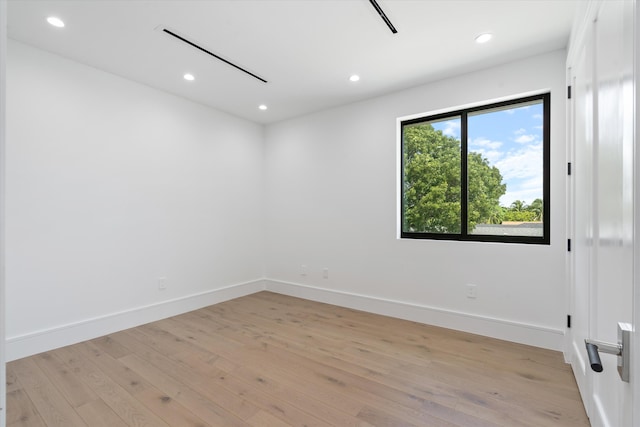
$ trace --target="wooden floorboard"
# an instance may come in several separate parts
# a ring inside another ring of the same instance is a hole
[[[561,353],[266,292],[262,292],[153,323],[15,361],[7,364],[7,427],[46,426],[132,427],[283,426],[331,426],[350,427],[393,426],[502,427],[589,426],[569,364],[565,364]]]

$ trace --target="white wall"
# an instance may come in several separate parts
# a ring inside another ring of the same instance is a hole
[[[8,49],[7,200],[7,355],[10,360],[266,288],[271,290],[555,349],[562,348],[566,307],[564,279],[565,231],[565,123],[564,50],[269,126],[265,130],[260,126],[12,41]],[[546,89],[552,90],[551,246],[405,240],[396,239],[397,172],[396,167],[397,117]],[[478,299],[465,298],[465,283],[478,284]],[[158,291],[157,277],[167,277],[167,291]],[[300,265],[308,265],[308,275],[300,275]],[[330,278],[326,280],[321,272],[327,266]]]
[[[6,289],[7,307],[7,356],[9,360],[201,306],[261,289],[263,273],[263,169],[263,127],[10,40],[8,52],[7,87]],[[159,291],[157,278],[166,277],[167,290]]]
[[[367,101],[334,109],[268,126],[266,130],[266,269],[269,288],[287,293],[555,349],[562,349],[566,315],[565,262],[565,169],[565,51],[556,52],[423,86]],[[398,240],[396,236],[397,210],[396,117],[465,105],[545,89],[551,89],[551,246],[417,240]],[[466,299],[465,283],[478,285],[478,299]],[[301,275],[301,265],[307,265],[308,275]],[[330,278],[324,279],[322,271],[327,266]]]

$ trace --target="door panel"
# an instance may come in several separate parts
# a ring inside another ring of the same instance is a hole
[[[6,426],[6,382],[5,359],[5,302],[4,261],[4,180],[2,174],[5,169],[5,148],[6,110],[5,95],[6,79],[5,75],[6,65],[6,19],[7,3],[4,1],[0,1],[0,427]]]
[[[598,375],[589,369],[584,346],[585,337],[617,344],[617,322],[632,323],[634,275],[634,101],[633,42],[628,41],[634,29],[634,2],[605,2],[593,2],[584,36],[572,57],[571,72],[575,94],[572,106],[573,151],[576,167],[571,187],[573,200],[573,229],[569,229],[577,241],[570,265],[572,269],[572,306],[574,321],[572,322],[570,359],[592,426],[620,427],[632,425],[632,396],[630,384],[621,381],[617,371],[617,357],[600,353],[604,371]]]
[[[574,171],[571,181],[573,204],[571,211],[575,213],[571,232],[574,243],[572,265],[572,302],[572,312],[570,360],[588,416],[591,414],[592,393],[591,384],[592,376],[588,370],[589,364],[584,351],[584,340],[590,336],[589,314],[591,303],[591,279],[593,275],[592,267],[593,217],[593,179],[592,164],[594,127],[593,122],[593,28],[589,27],[584,36],[584,42],[571,69],[573,98],[571,104],[572,116],[573,154]]]
[[[633,135],[626,132],[627,128],[634,129],[625,112],[630,106],[625,104],[625,93],[633,76],[633,56],[625,52],[625,27],[633,23],[632,16],[624,11],[630,2],[609,2],[599,10],[595,27],[596,56],[595,71],[597,90],[596,126],[597,134],[595,147],[596,163],[595,177],[597,181],[596,224],[597,231],[595,297],[592,338],[613,343],[617,343],[617,331],[616,326],[618,322],[632,323],[633,267]],[[592,420],[594,425],[617,426],[630,425],[630,418],[625,420],[624,406],[631,408],[629,384],[621,381],[617,372],[617,357],[602,355],[604,371],[594,377],[594,404],[597,408],[597,418]]]

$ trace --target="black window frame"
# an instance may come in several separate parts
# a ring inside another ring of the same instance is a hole
[[[400,121],[400,204],[400,238],[407,239],[416,239],[510,243],[550,245],[550,128],[551,123],[550,108],[551,94],[547,92],[540,94],[466,108],[417,117]],[[468,173],[467,169],[468,161],[468,115],[486,110],[496,109],[528,103],[534,101],[542,101],[543,109],[543,236],[528,236],[469,234],[467,213],[468,207]],[[425,122],[431,122],[460,116],[461,128],[460,136],[461,142],[461,233],[446,233],[412,232],[404,231],[405,199],[404,191],[405,183],[404,126]]]

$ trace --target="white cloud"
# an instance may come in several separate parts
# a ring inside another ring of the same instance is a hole
[[[482,157],[487,159],[490,165],[494,165],[498,162],[503,158],[505,153],[503,151],[493,150],[476,149],[471,151],[481,154]]]
[[[460,133],[460,128],[461,126],[460,121],[456,121],[452,120],[453,121],[448,121],[445,123],[446,127],[442,131],[444,135],[454,137],[459,137]]]
[[[495,165],[500,171],[503,177],[504,181],[508,182],[514,180],[529,180],[539,178],[541,179],[543,171],[543,151],[542,144],[525,146],[523,149],[507,153],[504,158],[498,161]]]
[[[522,128],[519,129],[515,131],[514,130],[514,134],[519,135],[525,134],[526,133],[526,129]]]
[[[487,159],[491,165],[494,165],[505,156],[505,152],[499,149],[504,145],[503,142],[490,140],[486,138],[482,137],[478,137],[469,142],[469,151],[479,153],[482,157]]]
[[[477,137],[470,142],[470,146],[473,147],[486,147],[494,150],[501,147],[503,143],[499,141],[493,141],[483,137]],[[472,150],[475,151],[479,151],[477,150]]]
[[[542,120],[543,116],[542,114],[534,114],[532,117],[535,119]]]
[[[523,135],[525,134],[521,135],[515,139],[515,142],[522,144],[527,144],[535,140],[536,138],[536,136],[532,135]]]
[[[507,109],[509,110],[504,110],[505,113],[510,114],[510,115],[515,114],[515,109]]]
[[[525,179],[513,181],[507,185],[507,193],[501,197],[499,202],[501,206],[509,206],[516,200],[520,200],[528,204],[532,203],[536,199],[543,199],[543,176],[541,170],[542,168],[540,164],[540,172],[534,176]]]
[[[509,191],[504,195],[500,198],[499,202],[501,206],[509,207],[515,200],[519,200],[523,201],[527,204],[530,204],[534,200],[538,198],[541,199],[543,198],[542,193],[542,186],[538,189],[526,189],[514,191]]]

